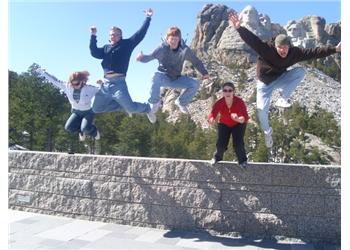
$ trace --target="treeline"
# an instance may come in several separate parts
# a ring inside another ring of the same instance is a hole
[[[125,112],[114,112],[95,115],[95,122],[101,134],[101,140],[95,142],[91,140],[79,143],[77,135],[71,135],[64,131],[64,124],[70,113],[70,105],[67,99],[59,90],[37,78],[32,68],[29,68],[28,73],[19,74],[9,71],[9,146],[16,144],[31,150],[59,152],[91,153],[112,155],[198,159],[209,160],[215,151],[216,135],[216,129],[203,129],[195,124],[188,115],[181,115],[176,123],[169,123],[165,120],[169,114],[158,112],[156,124],[151,124],[145,115],[134,115],[130,118]],[[302,163],[327,164],[331,161],[328,155],[316,148],[308,148],[305,137],[307,133],[318,136],[325,143],[330,146],[340,147],[340,129],[331,114],[320,109],[314,114],[310,116],[303,107],[295,103],[292,109],[281,114],[276,111],[272,112],[272,121],[274,144],[271,154],[266,149],[262,132],[257,126],[255,114],[247,127],[245,140],[247,153],[250,161],[261,162],[269,161]],[[223,160],[235,160],[231,142]]]

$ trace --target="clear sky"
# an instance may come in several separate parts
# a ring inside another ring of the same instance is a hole
[[[135,61],[136,56],[141,50],[146,54],[151,52],[158,46],[168,27],[174,25],[180,27],[184,38],[189,45],[195,29],[197,15],[207,3],[213,3],[222,4],[239,11],[249,4],[254,6],[259,13],[267,14],[273,22],[286,25],[289,20],[298,20],[308,15],[318,15],[324,17],[327,23],[338,22],[340,18],[340,0],[326,1],[295,1],[291,2],[281,1],[232,1],[228,2],[216,1],[207,2],[203,1],[119,1],[38,1],[10,0],[8,6],[9,29],[8,44],[9,69],[18,73],[25,72],[33,62],[38,63],[49,72],[55,75],[60,79],[66,80],[71,72],[77,70],[88,70],[90,74],[90,81],[94,82],[103,76],[99,60],[92,57],[89,52],[90,26],[95,25],[97,29],[98,46],[101,47],[108,42],[108,36],[109,28],[114,25],[120,27],[123,31],[123,35],[126,39],[139,29],[145,18],[143,11],[149,7],[153,8],[154,14],[150,26],[145,38],[136,48],[131,58],[127,78],[127,82],[131,96],[134,100],[145,102],[149,98],[150,79],[158,64],[156,60],[146,64]]]

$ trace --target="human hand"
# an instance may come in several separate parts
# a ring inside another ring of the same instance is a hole
[[[153,14],[153,10],[150,8],[144,11],[146,16],[149,17],[151,17]]]
[[[230,26],[232,26],[236,29],[238,29],[239,28],[241,23],[238,15],[237,12],[233,11],[230,12],[228,17]]]
[[[212,126],[214,125],[215,121],[215,120],[212,116],[208,121],[209,125]]]
[[[91,35],[95,35],[96,37],[97,30],[95,26],[91,26],[90,29]]]
[[[341,43],[340,41],[336,47],[336,52],[341,52]]]
[[[143,59],[144,55],[142,51],[137,55],[136,60],[137,61],[141,61]]]

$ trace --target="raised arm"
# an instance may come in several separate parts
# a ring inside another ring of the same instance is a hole
[[[236,29],[243,41],[248,45],[260,55],[261,55],[265,54],[263,53],[269,51],[269,46],[264,42],[261,39],[246,28],[241,26],[241,22],[237,13],[233,11],[229,13],[229,24]]]
[[[146,16],[146,19],[141,27],[134,35],[129,38],[132,43],[133,47],[135,47],[142,41],[145,36],[150,24],[151,18],[153,14],[153,10],[151,9],[146,9],[148,10],[144,11]]]
[[[95,26],[91,26],[93,27],[90,27],[90,31],[91,35],[89,49],[90,47],[90,52],[92,56],[98,59],[103,59],[104,55],[104,48],[98,48],[97,45],[97,38],[96,33],[97,35],[97,30]]]
[[[43,69],[39,67],[39,68],[36,69],[36,72],[48,82],[52,84],[56,87],[60,89],[65,90],[66,88],[66,83],[60,80],[59,80],[54,76],[46,72],[45,69]]]

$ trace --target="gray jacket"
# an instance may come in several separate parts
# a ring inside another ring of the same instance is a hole
[[[180,46],[177,50],[172,50],[165,40],[159,47],[158,47],[149,55],[145,55],[140,61],[145,63],[150,61],[154,59],[158,59],[159,65],[158,70],[165,73],[173,80],[174,80],[181,76],[183,65],[185,60],[190,61],[193,65],[202,75],[206,75],[208,73],[203,64],[189,47],[185,44],[182,39]]]

